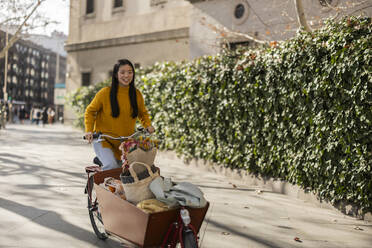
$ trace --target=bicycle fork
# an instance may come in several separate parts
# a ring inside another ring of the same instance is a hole
[[[187,233],[188,232],[192,232],[196,242],[196,248],[198,247],[198,237],[195,229],[194,226],[191,225],[191,220],[189,212],[186,208],[182,207],[180,211],[180,215],[183,223],[183,225],[181,225],[179,232],[179,239],[181,246],[181,248],[184,248],[184,239],[182,235]]]
[[[93,174],[91,177],[90,172],[87,172],[88,180],[87,179],[87,184],[84,191],[85,194],[88,194],[88,198],[90,203],[90,208],[88,203],[88,207],[90,211],[95,211],[97,210],[97,206],[96,201],[94,202],[92,202],[92,197],[93,179]]]
[[[188,232],[192,232],[196,240],[196,244],[198,243],[198,239],[197,234],[195,229],[191,224],[191,220],[189,212],[185,207],[182,207],[177,221],[172,223],[169,228],[164,239],[161,247],[164,248],[175,248],[178,242],[180,243],[181,247],[182,248],[184,248],[183,235],[184,233]]]

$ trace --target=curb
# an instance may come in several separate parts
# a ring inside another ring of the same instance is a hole
[[[232,169],[207,161],[195,159],[185,162],[182,156],[178,156],[175,152],[167,150],[169,151],[159,151],[160,154],[168,159],[175,160],[188,166],[199,168],[211,172],[237,180],[246,185],[260,187],[273,192],[282,194],[308,202],[318,207],[327,209],[336,210],[346,215],[359,219],[372,222],[372,213],[369,212],[364,214],[356,207],[349,204],[341,203],[333,205],[327,201],[321,201],[314,193],[305,190],[296,185],[294,185],[285,181],[275,180],[272,178],[262,178],[252,175],[245,171],[236,169]]]

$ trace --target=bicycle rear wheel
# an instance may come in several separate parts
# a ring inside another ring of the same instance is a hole
[[[104,240],[108,238],[107,234],[104,227],[101,215],[99,211],[99,205],[98,201],[96,197],[96,193],[94,187],[93,175],[89,179],[88,202],[88,208],[91,224],[96,235],[99,239]],[[90,189],[91,192],[89,192]]]

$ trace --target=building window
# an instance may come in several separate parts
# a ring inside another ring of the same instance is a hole
[[[113,14],[120,13],[124,12],[125,10],[124,3],[126,3],[122,0],[113,0],[113,5],[112,12]]]
[[[234,2],[232,12],[233,10],[233,19],[234,23],[239,25],[244,23],[247,19],[249,15],[249,8],[248,4],[246,0],[236,0],[238,1]]]
[[[114,8],[118,8],[123,7],[123,0],[114,0]]]
[[[83,73],[82,74],[82,86],[89,86],[91,83],[91,73],[89,72],[85,72]]]
[[[86,3],[86,14],[90,14],[94,12],[94,0],[87,0]]]
[[[234,14],[235,18],[239,19],[243,17],[245,10],[245,8],[243,4],[238,4],[235,8]]]

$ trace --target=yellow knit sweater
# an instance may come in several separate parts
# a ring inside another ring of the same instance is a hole
[[[117,118],[113,118],[111,114],[110,91],[111,87],[106,87],[100,90],[86,109],[85,114],[85,132],[99,132],[115,136],[128,136],[134,133],[135,130],[136,118],[132,118],[132,108],[130,104],[129,91],[129,87],[123,87],[119,86],[117,96],[120,112],[119,116]],[[151,124],[148,112],[145,106],[143,97],[140,91],[137,88],[136,92],[138,108],[138,117],[143,127],[148,128]],[[112,148],[116,158],[119,159],[121,154],[118,148],[120,142],[108,140],[108,142],[106,141],[102,142],[103,147]]]

